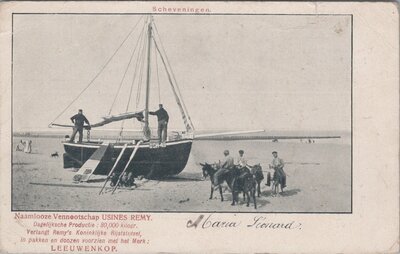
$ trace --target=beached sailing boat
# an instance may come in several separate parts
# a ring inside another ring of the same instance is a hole
[[[137,82],[145,81],[145,105],[143,110],[135,112],[130,112],[128,100],[125,113],[105,116],[101,122],[91,124],[91,128],[96,128],[117,121],[124,121],[128,119],[136,119],[142,123],[143,131],[143,137],[134,140],[126,141],[120,139],[124,128],[121,127],[119,139],[113,142],[95,141],[90,141],[90,133],[88,129],[88,140],[81,143],[63,142],[64,150],[64,168],[79,167],[81,173],[75,176],[74,180],[81,181],[88,180],[91,174],[107,175],[112,170],[117,172],[130,171],[136,176],[142,175],[148,178],[159,178],[180,173],[186,166],[192,145],[194,128],[184,103],[178,86],[167,57],[156,27],[152,17],[147,17],[139,20],[134,29],[140,20],[144,20],[140,36],[134,50],[139,47],[134,79],[138,75]],[[179,109],[186,129],[173,138],[169,138],[165,143],[159,145],[158,140],[151,139],[149,124],[149,109],[152,55],[152,50],[160,58]],[[54,123],[67,109],[94,81],[124,43],[126,38],[117,50],[106,63],[100,71],[84,90],[61,113],[48,127],[65,127],[72,128],[72,125]]]

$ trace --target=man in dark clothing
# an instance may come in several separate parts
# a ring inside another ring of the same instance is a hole
[[[165,142],[167,138],[167,129],[169,118],[169,116],[166,110],[164,109],[162,104],[159,104],[159,110],[158,110],[154,112],[149,112],[150,115],[156,115],[158,120],[158,136],[160,144]]]
[[[90,128],[90,124],[86,117],[83,114],[82,109],[79,109],[78,114],[75,115],[71,117],[71,120],[73,124],[74,122],[73,132],[70,139],[70,142],[74,142],[75,137],[77,132],[79,133],[79,143],[83,142],[82,141],[83,131],[84,123],[87,123],[88,127],[89,130]]]

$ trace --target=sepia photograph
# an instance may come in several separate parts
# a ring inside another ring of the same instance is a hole
[[[0,198],[0,252],[15,253],[365,253],[399,253],[399,15],[397,2],[324,2],[90,1],[7,1],[0,3]]]
[[[13,13],[12,20],[12,159],[11,211],[176,212],[259,213],[352,213],[352,162],[353,16],[345,14],[218,14],[196,15],[189,14],[53,13]]]

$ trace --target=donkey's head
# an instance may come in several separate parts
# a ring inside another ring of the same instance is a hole
[[[256,163],[253,167],[254,170],[257,171],[262,171],[262,168],[259,162],[257,165]]]
[[[212,176],[215,172],[215,170],[211,164],[205,163],[200,163],[201,167],[202,165],[202,169],[203,177],[206,178],[208,176]]]

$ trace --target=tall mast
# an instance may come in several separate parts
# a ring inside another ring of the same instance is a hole
[[[150,85],[150,79],[151,73],[150,66],[150,62],[151,56],[150,58],[151,47],[152,21],[152,17],[150,17],[150,21],[148,25],[148,38],[147,57],[147,71],[146,88],[146,92],[145,111],[145,123],[144,130],[145,136],[148,140],[150,138],[149,119],[149,105]]]

